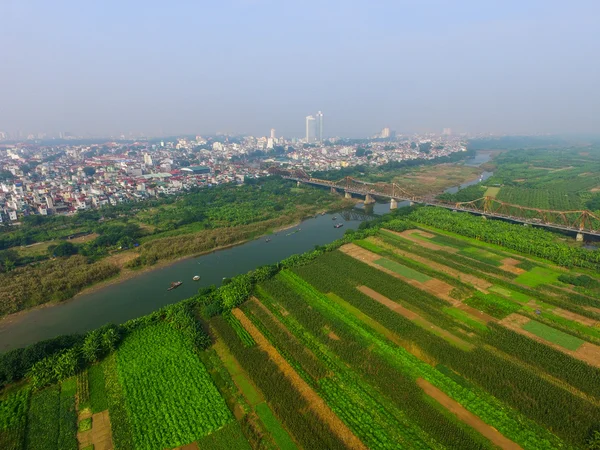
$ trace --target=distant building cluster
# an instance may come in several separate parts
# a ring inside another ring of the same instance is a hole
[[[72,145],[63,141],[55,145],[45,145],[29,140],[8,144],[0,144],[0,223],[14,223],[26,215],[72,214],[78,211],[175,194],[195,188],[207,188],[224,183],[243,183],[245,179],[267,176],[269,166],[278,165],[312,171],[321,171],[361,165],[377,166],[391,162],[420,158],[431,159],[466,150],[465,143],[448,129],[443,130],[442,136],[428,135],[399,136],[387,126],[369,140],[349,140],[323,137],[323,113],[319,112],[306,118],[306,137],[302,140],[277,137],[276,130],[272,128],[268,136],[257,137],[253,136],[238,137],[230,136],[174,138],[167,140],[140,140],[129,143],[107,142],[102,144]]]

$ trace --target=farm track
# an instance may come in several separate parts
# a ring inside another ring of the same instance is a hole
[[[483,421],[477,416],[467,410],[461,405],[424,379],[418,378],[417,383],[427,395],[433,398],[460,420],[473,428],[489,440],[495,445],[505,450],[523,450],[520,446],[503,435],[494,428]]]
[[[357,289],[374,300],[387,307],[391,310],[414,322],[423,328],[440,336],[461,348],[469,349],[470,350],[474,348],[473,344],[466,342],[447,331],[435,325],[422,317],[418,314],[408,309],[366,286],[358,286]]]
[[[311,406],[314,413],[329,426],[333,433],[339,437],[350,449],[356,449],[367,450],[367,448],[326,404],[322,398],[302,379],[292,367],[267,340],[245,315],[241,310],[236,308],[232,312],[254,339],[259,347],[268,354],[270,358],[278,367],[282,372],[292,383]]]
[[[600,369],[600,347],[594,344],[585,341],[577,350],[573,351],[539,337],[521,327],[532,320],[517,313],[513,313],[500,321],[498,323],[516,332],[536,341],[560,351]]]

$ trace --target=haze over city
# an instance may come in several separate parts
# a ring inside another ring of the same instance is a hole
[[[325,136],[363,137],[388,126],[399,132],[439,132],[447,126],[459,132],[533,133],[596,132],[599,123],[595,109],[600,102],[597,80],[599,74],[600,30],[595,22],[600,6],[594,1],[459,1],[379,1],[256,1],[178,2],[176,8],[159,1],[100,2],[4,0],[0,5],[0,51],[2,58],[0,77],[0,131],[50,134],[68,130],[79,135],[117,135],[128,132],[161,135],[225,132],[265,135],[274,127],[279,135],[303,137],[305,133],[305,117],[320,110],[325,114]]]

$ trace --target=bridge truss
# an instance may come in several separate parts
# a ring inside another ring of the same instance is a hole
[[[319,179],[311,177],[303,170],[287,170],[273,167],[270,172],[299,182],[328,187],[335,190],[342,190],[347,193],[387,198],[398,201],[408,201],[455,210],[468,212],[484,216],[500,218],[539,226],[600,236],[600,218],[588,210],[562,211],[541,209],[506,203],[489,196],[466,202],[450,203],[427,197],[416,197],[395,183],[372,183],[356,179],[348,176],[336,181]]]

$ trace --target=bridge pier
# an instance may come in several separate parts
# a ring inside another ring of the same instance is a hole
[[[409,201],[409,206],[412,206],[410,207],[414,206],[414,202],[413,201]]]
[[[337,190],[332,186],[330,189],[332,194],[336,194],[337,192]]]
[[[583,242],[584,240],[584,235],[580,232],[578,232],[576,236],[576,241],[579,242]]]
[[[366,205],[375,203],[375,199],[369,194],[366,194],[366,195],[364,203]]]
[[[298,179],[297,183],[297,187],[300,187],[301,185],[301,183]]]
[[[397,209],[398,205],[397,199],[391,198],[390,205],[390,210]]]
[[[350,199],[352,198],[352,194],[350,192],[346,191],[345,192],[345,197],[346,199]]]

